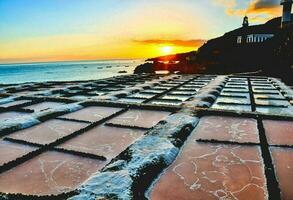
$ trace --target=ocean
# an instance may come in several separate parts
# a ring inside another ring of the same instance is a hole
[[[109,60],[105,61],[90,61],[68,62],[59,62],[37,63],[13,64],[0,64],[0,84],[9,84],[31,82],[60,81],[70,81],[89,80],[93,80],[112,77],[114,76],[126,74],[132,74],[136,66],[141,65],[144,61],[142,60]],[[119,71],[125,71],[125,73],[119,73]]]

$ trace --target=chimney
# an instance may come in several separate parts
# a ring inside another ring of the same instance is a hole
[[[249,25],[249,21],[247,16],[245,16],[243,20],[243,25],[242,23],[243,27],[248,27]]]

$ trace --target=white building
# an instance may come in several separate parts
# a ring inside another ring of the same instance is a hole
[[[237,33],[236,38],[237,45],[238,44],[245,44],[260,43],[264,42],[269,39],[274,37],[274,33],[276,32],[276,28],[284,27],[288,24],[292,23],[292,16],[291,12],[292,8],[293,0],[281,0],[281,4],[283,7],[283,13],[281,18],[281,22],[276,26],[271,26],[270,24],[270,20],[268,23],[261,25],[249,26],[249,22],[247,16],[244,17],[242,26],[243,27],[233,32]],[[271,22],[272,24],[272,19]]]
[[[273,37],[274,37],[274,32],[276,32],[269,27],[271,26],[261,25],[249,26],[248,18],[249,17],[245,16],[243,22],[243,27],[235,31],[238,33],[236,37],[236,40],[237,44],[245,44],[260,43],[264,42],[269,39]]]
[[[266,41],[266,40],[271,38],[274,37],[274,34],[249,34],[248,36],[247,34],[246,43],[258,43]]]

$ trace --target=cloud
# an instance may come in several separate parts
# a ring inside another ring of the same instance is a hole
[[[253,20],[254,21],[259,22],[263,22],[269,19],[280,16],[282,7],[280,5],[280,1],[278,0],[253,0],[248,6],[247,10],[247,14],[250,15]]]
[[[250,5],[250,8],[254,10],[264,9],[268,9],[275,8],[280,6],[280,0],[255,0],[257,1],[253,1]]]
[[[248,1],[245,3],[243,3],[243,0],[213,0],[213,4],[224,7],[226,14],[230,16],[235,16],[242,17],[247,14],[250,18],[252,22],[264,22],[271,18],[276,17],[281,15],[281,11],[280,0],[254,0]]]
[[[248,7],[247,10],[248,13],[257,14],[261,13],[262,14],[266,14],[272,16],[280,15],[280,8],[281,10],[280,1],[278,0],[255,0],[251,2]]]
[[[238,2],[235,0],[213,0],[213,3],[218,6],[220,6],[224,8],[227,15],[232,16],[244,16],[246,12],[246,9],[242,8],[238,8],[237,5],[238,7]]]
[[[144,40],[133,40],[134,42],[143,44],[147,44],[164,45],[170,45],[186,47],[198,47],[203,45],[203,44],[207,41],[202,39],[184,40],[173,40],[155,39],[148,39]]]

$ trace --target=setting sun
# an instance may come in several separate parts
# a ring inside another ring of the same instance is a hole
[[[166,46],[162,47],[161,51],[162,49],[162,53],[167,54],[168,54],[172,53],[172,49],[174,49],[170,46]]]

